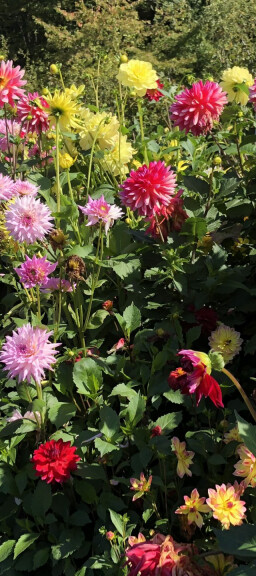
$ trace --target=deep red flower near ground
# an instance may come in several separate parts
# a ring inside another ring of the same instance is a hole
[[[46,481],[48,484],[53,482],[62,483],[66,481],[70,478],[70,472],[76,470],[77,464],[81,459],[76,453],[75,455],[76,449],[75,445],[71,447],[70,442],[63,442],[61,438],[58,441],[52,440],[40,445],[34,452],[32,459],[33,466],[36,472],[36,475],[41,477],[41,479]]]

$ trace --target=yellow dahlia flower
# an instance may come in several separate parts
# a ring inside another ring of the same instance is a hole
[[[64,169],[68,169],[75,163],[76,159],[77,158],[72,158],[69,154],[64,152],[59,154],[59,163],[61,168]]]
[[[196,488],[191,492],[191,496],[184,496],[185,504],[179,507],[175,512],[177,514],[187,514],[188,525],[195,523],[200,529],[203,525],[203,518],[200,512],[205,513],[210,511],[209,506],[205,502],[205,497],[200,497]]]
[[[107,169],[112,172],[115,176],[120,174],[125,175],[129,170],[127,164],[130,162],[135,151],[132,146],[127,140],[127,136],[123,135],[119,135],[113,148],[108,152],[104,156],[104,162]]]
[[[126,63],[122,63],[120,66],[119,71],[117,78],[121,83],[124,86],[132,88],[135,90],[138,96],[144,96],[148,89],[153,89],[157,88],[157,79],[158,79],[156,71],[152,67],[151,63],[138,60],[132,59]]]
[[[240,337],[240,333],[236,331],[232,328],[223,324],[222,324],[213,332],[209,338],[209,344],[212,350],[221,354],[223,358],[225,363],[229,363],[234,357],[234,356],[238,354],[241,349],[241,345],[243,341]]]
[[[80,145],[83,150],[87,150],[91,148],[94,140],[96,139],[99,146],[102,150],[111,149],[115,145],[119,132],[119,122],[116,116],[105,112],[99,112],[95,113],[90,111],[88,108],[82,111],[82,122],[83,126],[79,136],[81,136]]]
[[[71,88],[65,88],[65,94],[73,100],[75,100],[79,98],[83,93],[85,89],[85,85],[81,85],[77,87],[73,84],[69,87]]]
[[[64,131],[70,128],[77,128],[81,127],[81,123],[79,123],[79,109],[77,104],[64,92],[58,91],[60,90],[55,90],[54,94],[46,96],[45,98],[50,107],[46,109],[49,115],[51,125],[56,124],[56,120],[59,119],[59,123],[60,129]]]
[[[256,457],[252,453],[246,446],[247,445],[242,444],[237,450],[238,455],[240,456],[240,460],[238,462],[235,466],[235,470],[234,475],[242,477],[246,480],[243,481],[246,487],[249,485],[256,488]]]
[[[222,484],[222,486],[216,485],[216,490],[212,489],[208,489],[209,498],[205,501],[213,512],[213,517],[221,522],[224,529],[229,529],[230,525],[241,525],[245,516],[246,509],[244,505],[245,501],[240,501],[240,496],[236,491],[234,486]]]
[[[248,94],[241,89],[241,84],[243,84],[248,88],[253,85],[254,81],[253,77],[246,68],[242,68],[237,66],[232,67],[234,68],[229,68],[223,72],[222,76],[222,80],[220,84],[223,90],[227,92],[228,100],[239,104],[246,105],[249,99],[249,89]]]

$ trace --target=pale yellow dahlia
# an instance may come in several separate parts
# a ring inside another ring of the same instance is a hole
[[[130,162],[135,151],[132,146],[127,140],[127,136],[123,135],[119,135],[116,140],[114,147],[104,155],[104,166],[116,176],[120,174],[124,175],[129,172],[128,163]]]
[[[78,128],[82,125],[79,120],[79,113],[80,111],[78,105],[64,92],[58,91],[60,90],[55,90],[54,94],[46,96],[45,98],[49,106],[47,109],[51,125],[56,125],[56,121],[59,120],[59,125],[61,130],[65,131],[71,128]]]
[[[222,324],[213,332],[209,338],[209,344],[212,350],[221,354],[223,358],[225,363],[229,363],[234,357],[234,356],[238,354],[241,349],[241,345],[243,341],[240,337],[240,333],[236,331],[232,328],[223,324]]]
[[[158,77],[156,71],[152,67],[151,63],[138,60],[132,59],[126,63],[122,63],[120,66],[119,71],[117,78],[121,83],[124,86],[133,88],[136,92],[138,96],[145,96],[148,89],[157,89],[157,81]]]
[[[228,100],[239,104],[246,105],[249,99],[249,87],[253,85],[254,81],[253,77],[246,68],[235,66],[233,68],[229,68],[223,72],[222,76],[222,80],[220,84],[223,90],[227,92]],[[241,86],[243,83],[248,89],[248,94],[244,91]]]
[[[73,100],[77,100],[83,93],[85,89],[85,85],[75,86],[73,83],[69,88],[65,88],[65,94]]]
[[[80,141],[80,145],[83,150],[87,150],[91,148],[94,140],[96,139],[97,143],[102,150],[111,149],[115,145],[119,130],[119,122],[116,116],[105,112],[98,112],[96,113],[92,112],[88,109],[84,109],[82,113],[82,129],[80,133],[81,138]]]

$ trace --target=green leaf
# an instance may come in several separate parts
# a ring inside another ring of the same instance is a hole
[[[162,395],[168,400],[176,404],[183,404],[184,402],[184,397],[181,393],[180,390],[174,391],[175,390],[170,390],[166,392]]]
[[[233,526],[226,530],[222,531],[216,529],[215,531],[220,549],[225,553],[234,555],[246,559],[252,558],[256,557],[256,526],[254,525],[244,524],[240,526]]]
[[[207,230],[207,224],[205,218],[201,217],[191,217],[186,220],[183,225],[181,235],[189,235],[196,239],[200,239],[201,238],[206,234]]]
[[[208,197],[210,189],[209,184],[205,181],[196,177],[192,176],[185,176],[183,180],[184,180],[184,184],[188,190],[190,190],[198,193],[203,196],[207,196]]]
[[[54,404],[50,407],[48,415],[50,420],[56,427],[56,428],[60,428],[62,426],[74,417],[76,413],[76,407],[71,403],[59,403],[61,402]]]
[[[124,523],[123,518],[121,515],[114,511],[110,509],[109,510],[111,520],[116,529],[122,537],[124,534]]]
[[[131,397],[127,409],[127,414],[129,423],[134,427],[135,427],[142,418],[143,417],[146,406],[146,400],[139,394],[141,393],[136,393],[136,395]]]
[[[15,540],[9,540],[5,542],[0,546],[0,562],[2,562],[11,554],[16,542]]]
[[[187,331],[186,336],[186,348],[189,349],[190,349],[193,342],[197,340],[200,336],[201,332],[201,326],[194,326]]]
[[[88,325],[87,328],[91,330],[99,328],[103,323],[106,317],[107,318],[109,315],[110,314],[106,311],[102,309],[103,310],[97,310],[91,317]]]
[[[131,305],[126,308],[123,314],[123,318],[125,322],[128,333],[129,334],[141,326],[141,314],[139,309],[132,303]]]
[[[30,533],[26,533],[28,534],[23,534],[18,540],[15,546],[14,551],[14,559],[15,559],[25,550],[29,547],[39,538],[40,534]]]
[[[164,415],[158,418],[154,424],[154,426],[160,426],[164,431],[164,429],[168,430],[172,430],[179,425],[182,420],[182,412],[175,412]]]
[[[118,262],[119,261],[113,261],[112,266],[112,267],[114,271],[121,279],[125,279],[131,275],[136,271],[140,269],[140,259],[132,259]]]
[[[82,544],[84,540],[84,536],[83,531],[77,528],[73,528],[71,529],[65,529],[60,533],[59,541],[57,545],[52,546],[52,554],[53,558],[57,561],[66,558],[72,554],[79,549]]]
[[[248,449],[252,452],[255,457],[256,455],[256,426],[252,425],[247,422],[236,412],[235,411],[236,418],[237,420],[239,433],[241,437]]]
[[[254,564],[255,565],[245,566],[241,566],[235,569],[228,573],[229,575],[230,576],[255,576],[256,572],[256,565]]]
[[[95,446],[99,451],[102,458],[105,454],[108,454],[114,451],[119,450],[120,450],[119,446],[113,444],[109,442],[105,441],[100,438],[96,438],[95,441]]]
[[[107,440],[112,438],[119,430],[120,429],[120,425],[119,418],[117,414],[112,408],[104,405],[100,412],[100,418],[101,422],[100,426],[100,430]]]
[[[44,517],[46,513],[50,507],[52,502],[52,495],[50,486],[44,482],[40,480],[37,485],[34,493],[31,499],[31,509],[34,516],[39,517]]]
[[[69,521],[72,525],[79,526],[83,526],[87,524],[91,523],[90,517],[89,516],[87,512],[83,510],[78,510],[72,514],[69,519]]]
[[[103,382],[102,373],[100,368],[94,360],[90,358],[84,358],[75,364],[73,371],[73,379],[79,393],[85,395],[89,397],[96,398]]]
[[[112,389],[110,396],[114,396],[117,395],[121,397],[127,398],[131,398],[133,396],[137,394],[135,390],[127,385],[123,383],[121,383],[117,385]]]
[[[49,547],[45,547],[36,551],[33,558],[33,569],[36,570],[42,566],[45,565],[49,558],[50,553],[50,549]]]

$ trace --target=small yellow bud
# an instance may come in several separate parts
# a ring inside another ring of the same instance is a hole
[[[68,350],[68,356],[71,357],[75,356],[74,352],[72,350]]]
[[[213,165],[215,166],[220,165],[222,164],[222,160],[220,156],[215,156],[213,159]]]
[[[55,64],[51,64],[50,67],[50,72],[55,75],[59,73],[59,69],[57,65]]]
[[[126,63],[128,62],[128,58],[126,54],[122,54],[120,57],[120,62],[122,63]]]
[[[157,336],[162,337],[164,336],[165,332],[162,328],[160,328],[156,330]]]
[[[5,60],[5,56],[2,54],[0,54],[0,61]]]
[[[135,90],[133,90],[130,92],[130,96],[134,98],[136,98],[137,94]]]
[[[167,133],[171,130],[167,127],[165,127],[164,130],[165,133]]]
[[[206,79],[206,80],[211,81],[213,82],[214,80],[213,76],[208,76]]]
[[[237,115],[238,115],[239,118],[242,118],[244,115],[242,111],[239,111]]]
[[[49,89],[46,87],[42,89],[42,95],[46,95],[45,96],[49,94]]]
[[[195,82],[195,78],[194,75],[190,74],[187,75],[187,80],[189,84],[193,84]]]
[[[33,118],[31,114],[30,114],[27,116],[27,120],[32,120],[32,118]]]
[[[129,218],[126,218],[125,221],[129,226],[132,222],[133,221]]]

